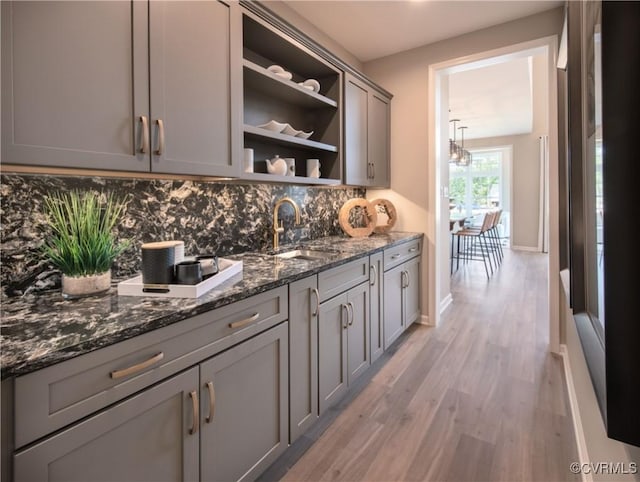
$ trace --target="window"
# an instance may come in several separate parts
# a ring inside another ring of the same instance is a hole
[[[449,190],[451,215],[473,217],[478,221],[482,219],[481,215],[489,211],[499,208],[503,209],[503,220],[508,219],[508,186],[509,178],[507,168],[511,149],[504,147],[479,150],[471,150],[473,161],[470,166],[459,166],[455,164],[450,164],[449,181]],[[506,231],[507,221],[502,224]],[[501,236],[508,237],[508,233],[504,232]]]

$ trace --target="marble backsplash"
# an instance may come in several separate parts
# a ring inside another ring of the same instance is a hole
[[[293,209],[285,203],[280,209],[280,218],[284,220],[286,232],[280,235],[280,244],[291,243],[342,234],[338,221],[338,212],[346,200],[355,197],[365,197],[365,190],[360,188],[336,188],[275,184],[125,179],[114,178],[3,174],[0,183],[0,244],[1,280],[3,291],[8,295],[19,295],[29,291],[52,289],[59,285],[59,273],[50,266],[38,249],[48,232],[44,224],[43,199],[47,193],[74,189],[101,192],[112,192],[119,196],[130,195],[130,201],[118,227],[118,237],[132,240],[132,246],[118,258],[113,268],[114,278],[125,278],[134,274],[140,269],[140,245],[145,242],[176,239],[185,241],[185,255],[215,253],[222,256],[249,251],[263,251],[271,248],[273,207],[276,200],[285,196],[293,198],[301,209],[301,226],[294,226]]]

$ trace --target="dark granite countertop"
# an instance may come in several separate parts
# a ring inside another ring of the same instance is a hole
[[[280,259],[261,253],[246,253],[230,257],[243,260],[243,280],[233,278],[197,299],[118,296],[115,284],[108,294],[76,300],[64,300],[59,291],[13,298],[3,296],[1,309],[0,340],[1,379],[25,374],[74,357],[180,321],[193,316],[243,299],[403,242],[423,236],[419,233],[392,232],[384,235],[376,235],[366,238],[329,237],[303,242],[305,248],[335,251],[335,255],[325,260]]]

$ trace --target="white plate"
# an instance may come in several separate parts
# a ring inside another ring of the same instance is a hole
[[[257,127],[271,131],[279,133],[282,132],[285,127],[289,126],[289,124],[283,123],[278,122],[274,120],[270,120],[269,122],[265,124],[259,125]]]
[[[292,136],[296,136],[303,131],[297,130],[290,125],[291,124],[286,124],[284,128],[280,133]]]
[[[306,79],[302,84],[305,88],[309,88],[313,91],[318,93],[320,89],[320,85],[318,81],[314,79]]]
[[[292,74],[280,66],[278,65],[272,65],[267,68],[268,72],[269,71],[280,77],[285,79],[286,80],[291,80],[292,78]]]
[[[300,132],[295,136],[297,137],[305,139],[307,139],[312,135],[314,131],[306,132],[302,131],[298,131]]]

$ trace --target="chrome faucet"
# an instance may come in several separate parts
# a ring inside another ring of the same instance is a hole
[[[283,221],[279,221],[278,217],[278,213],[281,205],[285,203],[289,203],[293,208],[295,212],[295,224],[299,225],[301,221],[300,210],[298,206],[292,198],[288,197],[284,197],[277,201],[274,206],[273,225],[273,250],[277,251],[279,244],[279,234],[285,231],[284,230]]]

